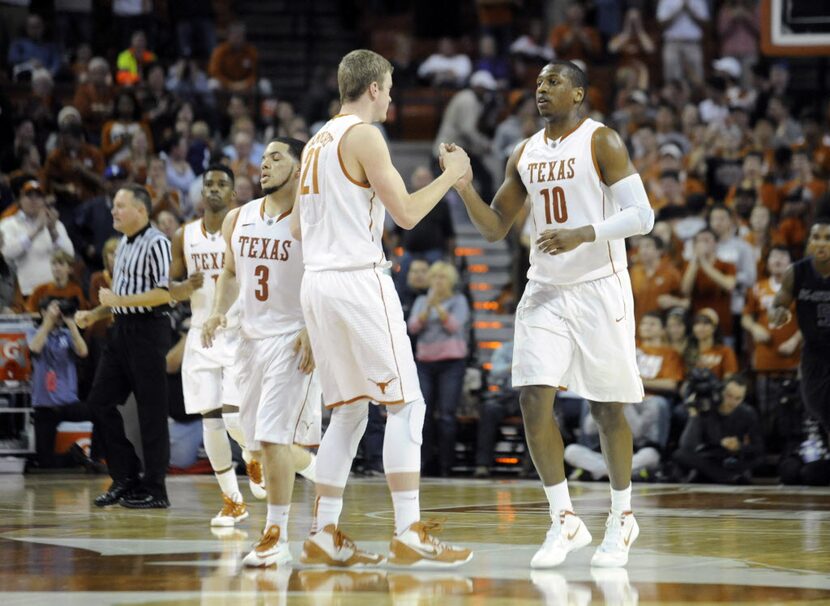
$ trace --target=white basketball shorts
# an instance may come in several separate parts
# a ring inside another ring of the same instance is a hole
[[[193,326],[187,334],[182,365],[182,380],[185,409],[188,414],[200,414],[219,408],[224,404],[238,406],[240,402],[240,396],[237,387],[235,359],[240,337],[238,328],[219,330],[216,335],[213,346],[205,349],[201,343],[201,329]]]

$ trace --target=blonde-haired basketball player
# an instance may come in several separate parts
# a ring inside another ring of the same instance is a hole
[[[294,203],[303,143],[292,138],[279,138],[267,144],[261,164],[261,182],[265,195],[229,212],[221,228],[227,245],[224,268],[217,286],[211,316],[206,320],[202,333],[205,344],[210,347],[216,337],[217,329],[227,323],[226,315],[234,299],[237,282],[241,340],[238,352],[239,382],[241,393],[240,419],[245,437],[253,450],[262,450],[268,503],[265,528],[261,539],[242,561],[247,566],[265,566],[284,563],[292,559],[287,540],[287,528],[295,470],[308,477],[313,475],[314,460],[309,453],[295,444],[318,445],[320,436],[321,396],[299,300],[300,283],[304,272],[301,245],[291,236],[288,216]]]
[[[534,567],[552,567],[561,563],[569,552],[591,543],[591,534],[573,511],[564,474],[563,443],[552,409],[557,386],[565,386],[588,400],[599,429],[601,444],[611,480],[611,512],[607,519],[605,538],[592,558],[592,566],[624,566],[628,561],[628,551],[640,531],[631,509],[632,436],[624,416],[622,403],[642,401],[643,389],[636,361],[633,299],[623,238],[649,232],[655,220],[641,179],[630,162],[626,147],[616,132],[593,119],[580,117],[580,107],[588,88],[585,74],[570,61],[554,61],[543,68],[537,79],[536,101],[546,127],[518,145],[508,161],[505,180],[489,207],[472,188],[470,172],[456,186],[476,227],[490,242],[504,237],[529,196],[531,203],[531,224],[535,238],[530,257],[529,282],[516,313],[512,383],[521,389],[520,400],[529,449],[549,500],[552,524],[545,541],[530,563]]]
[[[171,279],[188,279],[171,285],[171,296],[178,301],[189,299],[192,313],[190,329],[187,336],[182,366],[182,382],[185,408],[188,414],[201,414],[203,418],[203,444],[223,495],[224,504],[220,511],[211,521],[212,526],[231,526],[249,516],[238,485],[228,434],[242,447],[252,491],[257,498],[265,498],[260,465],[246,449],[239,422],[239,397],[234,370],[234,362],[238,340],[238,314],[234,314],[227,328],[219,334],[215,346],[210,349],[203,347],[201,341],[202,326],[210,313],[216,282],[222,272],[226,245],[221,233],[222,222],[235,201],[233,173],[224,165],[211,165],[204,174],[201,194],[205,205],[204,216],[179,228],[172,239]]]
[[[357,446],[366,427],[369,401],[388,406],[383,458],[395,514],[395,532],[390,547],[390,564],[456,566],[472,558],[470,550],[442,543],[430,534],[434,526],[420,521],[419,495],[420,453],[425,406],[400,304],[381,245],[385,208],[399,225],[409,229],[419,222],[469,168],[469,159],[463,151],[443,152],[445,173],[419,191],[410,195],[392,162],[385,140],[372,122],[385,121],[392,83],[392,67],[386,59],[366,49],[346,54],[337,70],[343,112],[324,125],[304,149],[298,201],[291,218],[295,235],[302,238],[305,271],[300,298],[320,375],[325,405],[334,411],[318,452],[316,513],[311,535],[305,543],[301,562],[312,565],[345,566],[381,563],[383,557],[359,550],[338,528],[343,493]]]

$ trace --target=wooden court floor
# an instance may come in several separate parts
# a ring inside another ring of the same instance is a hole
[[[648,485],[635,485],[634,507],[642,530],[626,570],[591,570],[589,558],[600,541],[609,501],[607,483],[575,483],[571,488],[574,504],[595,537],[592,546],[571,555],[562,567],[549,571],[530,571],[529,561],[549,525],[543,492],[537,482],[506,480],[425,480],[421,500],[424,518],[444,518],[443,538],[475,548],[474,561],[452,572],[414,572],[383,568],[353,572],[302,569],[300,565],[260,570],[243,570],[240,561],[260,532],[265,508],[262,502],[252,503],[252,516],[231,531],[216,537],[208,523],[220,506],[218,489],[211,476],[179,476],[168,479],[172,509],[144,512],[115,508],[99,511],[90,502],[108,484],[105,478],[76,475],[0,476],[0,606],[23,604],[73,605],[122,604],[300,604],[304,605],[539,604],[551,605],[724,604],[830,604],[830,489]],[[347,491],[342,528],[367,548],[384,551],[391,533],[392,506],[383,480],[352,479]],[[296,482],[290,537],[296,559],[309,525],[313,487],[301,479]]]

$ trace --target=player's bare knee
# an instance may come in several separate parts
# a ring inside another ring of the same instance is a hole
[[[552,402],[547,393],[547,389],[540,387],[530,386],[522,389],[520,396],[520,406],[524,420],[526,425],[536,425],[540,421],[547,417],[552,418]]]
[[[627,422],[623,413],[623,405],[619,404],[611,403],[589,402],[590,413],[596,422],[601,431],[612,431],[616,429]]]

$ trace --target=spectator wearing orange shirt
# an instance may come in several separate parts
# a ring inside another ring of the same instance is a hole
[[[772,224],[772,218],[771,211],[766,206],[759,204],[752,209],[749,219],[749,231],[744,235],[744,239],[752,248],[757,263],[757,275],[761,277],[767,276],[767,258],[772,247],[785,245],[785,241],[777,229]]]
[[[682,298],[680,290],[681,277],[680,272],[663,257],[664,243],[654,235],[646,235],[639,238],[637,253],[637,261],[630,269],[630,275],[635,305],[635,316],[638,327],[644,315],[649,312],[658,312],[679,306],[686,307],[690,302],[686,299]]]
[[[719,342],[719,335],[718,331],[719,319],[718,313],[712,308],[703,308],[696,314],[693,325],[693,333],[695,344],[692,356],[692,361],[695,367],[709,369],[721,381],[738,372],[737,358],[733,349],[727,345]]]
[[[741,176],[738,182],[734,184],[728,189],[724,202],[729,208],[734,206],[738,190],[748,190],[754,192],[757,199],[773,213],[777,214],[780,210],[781,204],[779,192],[773,183],[765,178],[763,169],[764,159],[762,153],[755,151],[750,151],[744,155],[741,170]]]
[[[559,59],[568,60],[580,59],[584,61],[589,61],[595,58],[601,51],[601,41],[599,33],[595,28],[584,24],[585,10],[579,2],[572,2],[567,8],[565,14],[565,22],[556,26],[551,30],[550,43]]]
[[[118,93],[115,102],[115,118],[105,123],[101,135],[101,150],[109,164],[117,164],[127,159],[130,155],[130,144],[133,137],[138,131],[143,131],[147,137],[149,150],[153,150],[153,140],[151,131],[148,125],[142,121],[140,109],[135,95],[130,90],[123,90]]]
[[[768,314],[776,294],[780,290],[784,274],[791,261],[791,257],[787,247],[775,246],[769,250],[767,262],[769,277],[759,280],[748,292],[747,301],[742,318],[742,326],[751,335],[754,346],[752,365],[757,377],[757,396],[762,423],[767,437],[771,436],[773,427],[778,427],[778,416],[785,411],[775,410],[782,391],[782,382],[794,380],[800,360],[801,335],[796,322],[789,322],[777,328],[772,327]],[[791,305],[790,313],[795,313],[795,306]]]
[[[77,283],[70,281],[75,260],[73,255],[63,250],[55,250],[50,261],[53,281],[38,285],[29,297],[26,306],[28,312],[35,313],[40,312],[42,302],[47,299],[54,298],[71,300],[75,298],[77,309],[88,309],[88,305],[82,289]]]
[[[155,54],[147,48],[147,39],[146,34],[142,31],[135,31],[131,37],[131,46],[120,53],[117,58],[117,70],[116,81],[119,86],[134,86],[142,82],[144,66],[156,62],[157,58]]]
[[[681,291],[684,297],[691,297],[691,309],[695,314],[705,308],[711,308],[717,319],[715,324],[720,323],[724,335],[731,338],[732,328],[731,299],[737,282],[735,265],[716,259],[716,235],[709,229],[703,229],[695,235],[692,259],[685,266],[681,283]]]
[[[48,189],[57,195],[59,206],[73,206],[93,197],[103,189],[104,160],[97,148],[83,142],[82,128],[79,123],[69,122],[61,126],[58,138],[58,146],[49,155],[44,166],[44,179]]]
[[[94,57],[89,63],[87,72],[88,76],[87,81],[78,85],[73,100],[73,106],[77,108],[81,115],[88,142],[98,143],[104,123],[112,117],[114,107],[115,89],[113,85],[108,62],[103,57]]]
[[[813,165],[807,150],[803,148],[799,148],[792,153],[792,165],[793,177],[780,187],[780,191],[783,201],[780,218],[779,230],[795,258],[801,258],[801,252],[807,240],[808,234],[808,225],[812,216],[816,203],[827,190],[827,185],[826,181],[816,178],[813,171]]]
[[[217,46],[212,53],[209,66],[209,76],[216,82],[215,86],[224,91],[235,93],[251,93],[256,83],[258,60],[258,54],[254,46],[246,42],[246,29],[244,23],[236,22],[229,25],[227,41]]]

